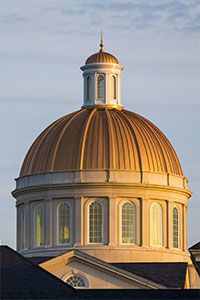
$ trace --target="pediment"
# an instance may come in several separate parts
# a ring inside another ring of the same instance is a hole
[[[93,256],[87,254],[81,251],[76,250],[72,250],[65,253],[49,260],[39,265],[49,272],[60,278],[61,280],[66,281],[71,276],[78,274],[86,280],[88,288],[135,288],[144,289],[142,288],[154,289],[167,288],[163,286],[139,276],[115,266],[112,265]]]

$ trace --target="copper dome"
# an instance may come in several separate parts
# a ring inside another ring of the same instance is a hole
[[[117,58],[113,55],[109,53],[102,51],[100,51],[88,57],[85,63],[85,64],[100,63],[106,63],[119,64],[119,62]]]
[[[25,158],[21,169],[20,176],[44,172],[75,170],[86,169],[84,170],[99,169],[124,170],[140,171],[161,172],[178,175],[183,175],[180,163],[176,154],[172,146],[168,140],[160,130],[148,120],[135,113],[126,110],[106,109],[99,109],[95,108],[89,109],[84,108],[80,110],[60,118],[44,130],[35,141],[29,150]]]

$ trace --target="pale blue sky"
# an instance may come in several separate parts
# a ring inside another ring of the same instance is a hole
[[[189,246],[200,239],[199,231],[200,225],[199,217],[200,213],[200,164],[199,155],[200,145],[199,140],[200,124],[199,120],[200,104],[200,44],[199,40],[200,26],[200,7],[199,0],[115,0],[111,1],[83,0],[46,0],[42,1],[28,0],[1,0],[1,100],[1,175],[0,188],[1,206],[0,210],[1,216],[0,238],[3,244],[8,244],[15,248],[15,202],[10,193],[15,187],[14,178],[18,176],[21,164],[26,153],[31,144],[40,132],[50,123],[61,116],[75,110],[79,109],[82,103],[82,77],[80,67],[89,55],[98,50],[100,29],[104,30],[105,50],[117,56],[121,64],[125,66],[122,82],[122,101],[125,108],[136,112],[146,117],[158,126],[166,135],[172,143],[180,159],[185,174],[189,179],[189,187],[194,193],[189,202],[188,218],[189,222],[188,234]]]

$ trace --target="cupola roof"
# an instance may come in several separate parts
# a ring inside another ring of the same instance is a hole
[[[104,47],[102,35],[101,33],[101,37],[100,48],[99,52],[95,53],[88,57],[85,63],[85,64],[100,63],[106,63],[119,64],[119,62],[117,58],[113,55],[107,52],[104,52]]]

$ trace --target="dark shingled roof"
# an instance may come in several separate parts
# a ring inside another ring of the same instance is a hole
[[[154,282],[162,285],[168,288],[184,288],[186,272],[187,268],[187,263],[179,263],[175,262],[173,263],[113,263],[111,264],[115,266],[142,277],[150,280]]]
[[[199,300],[200,298],[200,290],[186,290],[188,289],[182,290],[165,290],[143,289],[137,290],[139,289],[85,289],[81,291],[81,292],[90,299],[97,300],[131,300],[135,299],[136,300],[149,300],[147,299],[160,300],[167,299],[171,300],[175,300],[179,299],[184,300]]]
[[[197,250],[195,249],[199,250],[200,248],[200,242],[197,243],[189,248],[189,250],[193,249]]]
[[[27,260],[36,265],[38,265],[55,257],[26,257]]]
[[[53,275],[40,267],[33,264],[27,260],[22,256],[8,246],[0,246],[0,263],[1,285],[1,299],[66,299],[88,299],[83,296],[76,290]]]

